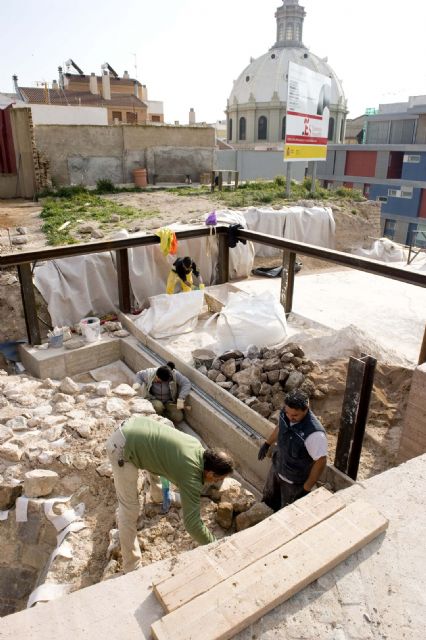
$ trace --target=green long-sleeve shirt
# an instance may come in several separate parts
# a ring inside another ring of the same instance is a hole
[[[165,477],[179,488],[182,504],[185,528],[192,537],[200,544],[205,544],[215,541],[215,538],[202,521],[200,515],[200,498],[204,480],[204,471],[203,448],[198,440],[173,428],[146,417],[132,417],[123,425],[122,430],[126,440],[124,455],[125,459],[131,462],[137,467]]]

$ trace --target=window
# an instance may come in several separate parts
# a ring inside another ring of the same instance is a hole
[[[126,112],[126,123],[131,124],[137,124],[138,119],[137,117],[137,113],[135,112]]]
[[[118,121],[118,122],[122,122],[122,112],[120,111],[112,111],[112,118],[113,122]]]
[[[331,141],[333,140],[334,136],[334,131],[335,121],[333,117],[330,117],[329,121],[328,136],[328,140]]]
[[[402,188],[401,186],[400,196],[401,198],[405,198],[410,199],[413,197],[413,187],[411,187],[403,186]]]
[[[392,240],[393,240],[395,234],[396,224],[396,220],[387,219],[385,222],[384,231],[384,237],[388,238]]]
[[[301,30],[300,25],[298,22],[295,26],[295,39],[298,41],[302,40],[301,39]]]
[[[229,119],[228,128],[228,140],[232,140],[233,132],[233,122],[232,118]]]
[[[395,120],[397,121],[392,121],[391,126],[390,137],[389,142],[392,144],[410,144],[414,142],[414,138],[415,120]]]
[[[278,41],[282,41],[284,37],[284,24],[282,23],[280,23],[278,27]]]
[[[281,138],[283,140],[285,140],[286,130],[286,118],[285,116],[282,120]]]
[[[151,121],[154,122],[161,122],[161,116],[159,115],[152,115],[151,117]]]
[[[293,23],[288,23],[286,27],[285,34],[285,40],[287,41],[291,41],[294,39],[293,30]]]
[[[246,140],[246,119],[245,117],[241,117],[239,121],[239,140],[244,141]]]
[[[420,163],[421,157],[420,159],[420,155],[406,154],[404,154],[403,162],[406,163]]]
[[[261,116],[258,121],[258,140],[267,140],[267,119],[265,116]]]
[[[368,122],[367,125],[366,138],[365,140],[366,144],[388,144],[389,122],[382,121],[380,122]]]
[[[400,197],[400,191],[396,189],[389,189],[388,192],[388,196],[393,197]]]

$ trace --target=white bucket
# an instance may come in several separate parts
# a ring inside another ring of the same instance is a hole
[[[80,321],[80,326],[82,334],[86,341],[90,343],[98,341],[100,337],[100,322],[99,318],[93,317],[88,317]]]

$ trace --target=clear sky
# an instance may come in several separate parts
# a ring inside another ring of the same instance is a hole
[[[283,0],[96,0],[0,0],[0,91],[13,92],[11,76],[16,73],[22,86],[35,85],[35,81],[51,81],[57,77],[57,67],[71,57],[87,73],[100,71],[101,64],[107,61],[121,76],[125,68],[134,77],[136,55],[138,79],[148,87],[149,100],[164,100],[166,121],[187,123],[189,107],[195,108],[197,120],[210,122],[224,118],[224,110],[233,82],[249,62],[251,56],[255,58],[266,52],[276,40],[275,10]],[[351,117],[361,115],[367,107],[375,107],[381,102],[405,101],[409,95],[426,94],[425,46],[426,2],[418,0],[299,0],[307,13],[304,29],[304,43],[316,56],[325,57],[343,82]]]

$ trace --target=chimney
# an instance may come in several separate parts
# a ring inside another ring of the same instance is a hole
[[[96,95],[100,92],[98,92],[98,87],[97,78],[95,74],[96,73],[91,73],[89,80],[89,88],[91,93],[95,95]]]
[[[102,79],[102,95],[105,100],[111,100],[111,96],[110,79],[108,72],[108,71],[104,70],[103,72]]]
[[[127,70],[125,70],[123,74],[123,79],[130,79],[130,78],[129,74]]]
[[[12,76],[14,88],[15,92],[19,95],[18,77],[16,74]]]
[[[63,71],[61,66],[59,66],[58,69],[59,84],[59,88],[63,90],[64,88],[64,80]]]
[[[57,81],[55,78],[52,82],[52,90],[57,91],[58,91],[59,86]]]
[[[196,117],[195,113],[194,108],[190,108],[189,115],[189,125],[195,125],[196,123]]]

